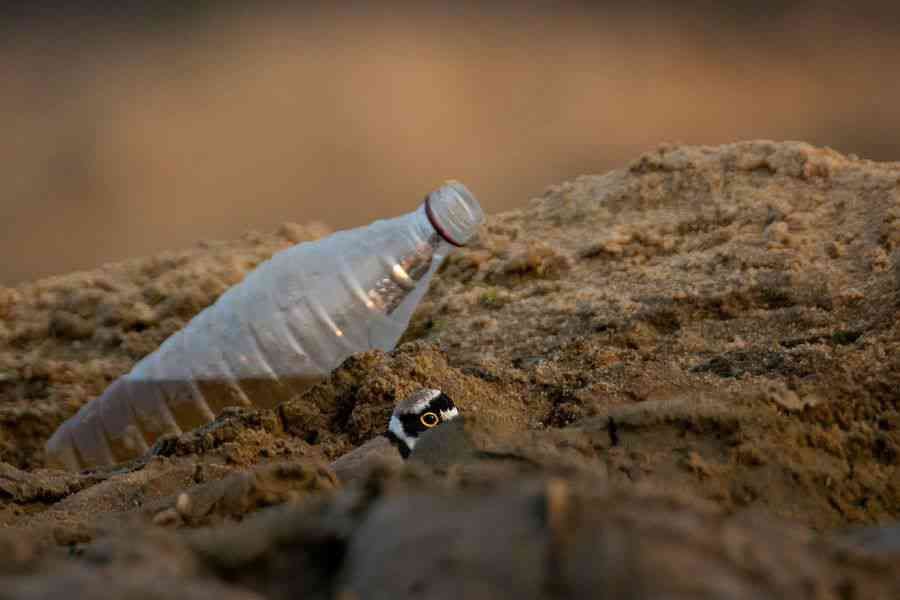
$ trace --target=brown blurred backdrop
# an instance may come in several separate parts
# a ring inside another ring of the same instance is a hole
[[[352,9],[300,8],[277,2],[88,2],[0,16],[0,283],[5,284],[188,245],[200,240],[233,237],[249,229],[271,229],[281,222],[321,220],[338,229],[413,209],[425,193],[449,177],[466,181],[491,213],[520,205],[554,182],[618,167],[662,142],[718,144],[749,138],[799,139],[880,160],[900,160],[900,9],[838,2],[633,2],[624,8],[573,4],[455,4],[452,10],[429,5],[354,4]]]

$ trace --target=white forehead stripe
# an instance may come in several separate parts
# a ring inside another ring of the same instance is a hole
[[[449,410],[441,410],[440,413],[442,420],[447,421],[451,420],[455,418],[459,415],[458,408],[454,407]]]

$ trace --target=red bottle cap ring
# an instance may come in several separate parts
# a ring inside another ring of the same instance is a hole
[[[440,234],[442,238],[450,244],[456,247],[462,247],[465,245],[455,241],[438,221],[435,216],[431,207],[431,195],[429,194],[425,200],[425,206],[426,214],[430,222],[436,231]]]

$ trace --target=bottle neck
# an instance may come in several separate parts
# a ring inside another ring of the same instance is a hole
[[[384,275],[376,280],[371,288],[365,291],[371,307],[387,315],[393,315],[407,300],[427,277],[454,248],[433,227],[424,203],[414,211],[399,218],[403,224],[401,230],[404,238],[395,238],[396,245],[393,251],[383,255],[382,259],[386,269]]]
[[[416,272],[412,279],[418,280],[420,276],[428,270],[428,264],[434,259],[441,260],[461,246],[445,236],[446,231],[441,231],[439,223],[430,212],[427,200],[414,211],[408,215],[409,221],[409,230],[414,241],[415,252],[402,262],[408,262],[410,269]],[[408,267],[404,264],[404,270]]]
[[[439,244],[445,240],[440,231],[435,227],[435,223],[428,207],[428,202],[426,201],[410,214],[410,230],[414,237],[417,246],[426,244],[432,248],[436,248]]]

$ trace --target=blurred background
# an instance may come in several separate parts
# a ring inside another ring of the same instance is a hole
[[[339,229],[412,210],[426,193],[450,177],[466,182],[490,213],[520,206],[550,185],[584,173],[601,173],[621,166],[663,142],[718,144],[744,139],[797,139],[878,160],[900,160],[900,3],[663,1],[636,0],[623,5],[596,3],[341,3],[341,7],[283,2],[123,2],[31,3],[0,15],[0,285],[187,246],[201,240],[233,238],[250,229],[272,229],[284,221],[321,221]]]

